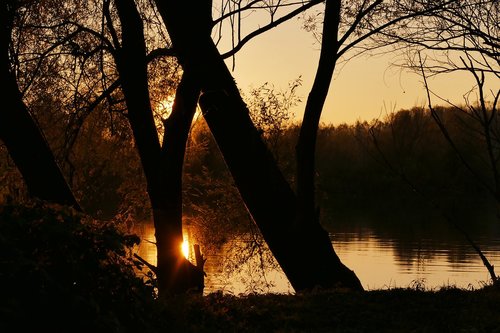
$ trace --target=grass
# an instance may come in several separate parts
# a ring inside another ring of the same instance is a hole
[[[290,295],[280,295],[276,294],[260,295],[234,296],[216,293],[205,296],[183,297],[169,302],[166,311],[172,315],[170,322],[174,331],[183,332],[500,332],[500,289],[491,287],[486,287],[480,290],[467,290],[450,287],[434,291],[408,288],[359,292],[333,291],[321,291],[304,294]]]

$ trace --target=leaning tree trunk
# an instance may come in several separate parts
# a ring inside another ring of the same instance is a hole
[[[187,138],[199,95],[199,89],[185,74],[178,88],[172,114],[165,123],[165,132],[163,144],[161,147],[151,107],[147,76],[146,46],[143,31],[142,21],[133,0],[115,0],[122,27],[122,45],[116,56],[116,60],[122,88],[127,106],[129,119],[147,183],[149,197],[152,206],[157,250],[157,264],[155,269],[160,296],[181,293],[194,289],[201,293],[203,289],[203,271],[189,262],[182,254],[181,245],[183,241],[182,226],[182,169]]]
[[[0,77],[2,81],[3,97],[2,101],[3,105],[0,109],[0,138],[5,144],[10,155],[24,180],[30,196],[44,200],[70,206],[80,210],[80,207],[60,169],[51,150],[40,129],[37,125],[23,101],[18,87],[16,78],[9,60],[9,52],[14,12],[14,6],[5,1],[1,3],[0,14],[1,29],[0,44]]]
[[[165,23],[183,69],[193,72],[200,85],[202,93],[200,104],[206,120],[247,207],[273,254],[296,291],[301,291],[319,287],[344,287],[362,291],[362,286],[356,275],[343,264],[335,253],[328,235],[315,218],[303,224],[298,218],[296,196],[283,176],[270,152],[251,121],[248,110],[228,69],[209,35],[203,30],[199,30],[191,22],[210,22],[210,13],[202,12],[193,1],[156,0],[156,4]]]

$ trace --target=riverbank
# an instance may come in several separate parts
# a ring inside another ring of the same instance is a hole
[[[201,297],[193,297],[180,299],[167,306],[172,316],[168,322],[175,323],[172,331],[181,332],[441,332],[500,332],[500,289],[487,288],[473,291],[451,288],[442,289],[438,291],[426,291],[407,288],[401,289],[371,291],[356,293],[338,291],[334,292],[318,292],[301,295],[253,295],[238,297],[216,293]]]

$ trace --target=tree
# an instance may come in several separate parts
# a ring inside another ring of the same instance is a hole
[[[479,184],[487,190],[496,201],[498,206],[500,202],[500,146],[498,110],[500,91],[498,87],[500,80],[500,26],[498,25],[500,9],[498,1],[467,0],[448,4],[439,14],[418,20],[411,26],[406,27],[404,37],[391,33],[385,36],[407,47],[406,67],[422,76],[424,87],[427,93],[428,109],[442,134],[461,162]],[[450,73],[468,73],[472,79],[472,87],[464,96],[463,106],[451,102],[433,91],[429,82],[430,77],[451,75]],[[472,139],[481,143],[476,149],[476,158],[467,157],[464,151],[459,148],[458,139],[447,125],[444,114],[435,107],[432,100],[433,96],[453,107],[461,131]],[[478,254],[489,273],[493,283],[499,283],[493,267],[475,242],[462,229],[458,228]],[[485,177],[484,169],[488,170],[489,175]]]
[[[123,44],[117,62],[120,76],[124,81],[122,85],[129,112],[129,118],[135,136],[148,184],[148,191],[152,205],[158,255],[157,272],[160,290],[182,291],[190,288],[193,280],[202,282],[203,273],[193,267],[181,254],[182,234],[182,168],[188,134],[202,85],[197,70],[184,65],[181,82],[177,88],[172,113],[164,122],[165,131],[161,148],[159,147],[151,110],[148,110],[149,101],[147,92],[146,69],[146,50],[139,15],[133,1],[116,1],[121,23]],[[196,32],[213,42],[210,36],[213,24],[211,14],[212,7],[211,2],[207,2],[206,7],[199,8],[200,13],[195,13],[195,19],[199,24]],[[284,184],[284,180],[260,136],[255,137],[255,129],[247,113],[246,120],[251,129],[250,138],[259,144],[259,149],[269,157],[268,165],[275,169],[272,175],[280,177]],[[178,60],[183,61],[183,50],[174,45]],[[269,174],[260,172],[261,180],[269,179]],[[301,6],[294,12],[299,13],[309,6]],[[131,63],[144,64],[140,67],[130,67]],[[194,274],[195,278],[189,278],[190,274]],[[160,14],[164,14],[159,6]],[[183,269],[187,272],[179,274]],[[222,61],[222,56],[217,59]]]
[[[2,22],[0,42],[0,60],[5,96],[5,106],[0,109],[0,138],[4,141],[11,156],[26,182],[30,195],[46,200],[72,206],[79,210],[80,208],[59,167],[56,162],[51,150],[43,135],[34,121],[27,107],[23,101],[17,83],[16,76],[10,65],[9,50],[15,15],[18,5],[18,1],[4,1],[0,9],[0,22]]]
[[[334,252],[327,234],[317,222],[302,229],[295,216],[295,195],[281,173],[270,152],[250,119],[249,114],[231,75],[210,36],[206,31],[186,26],[193,16],[200,22],[211,22],[211,13],[195,7],[188,3],[156,2],[158,8],[165,22],[174,46],[178,53],[178,58],[184,70],[191,71],[200,85],[202,93],[200,104],[206,121],[218,144],[242,197],[271,250],[295,289],[300,291],[320,285],[332,286],[343,279],[343,285],[361,290],[361,285],[353,273],[344,266]]]
[[[56,37],[62,41],[51,45],[45,55],[58,48],[70,43],[70,54],[76,62],[83,58],[81,68],[88,65],[91,72],[98,64],[87,61],[98,50],[107,50],[115,57],[123,91],[128,107],[128,115],[138,147],[146,177],[158,231],[157,235],[160,261],[156,268],[160,290],[177,292],[186,290],[193,287],[202,288],[203,283],[202,272],[194,268],[182,255],[180,248],[182,241],[182,224],[165,221],[165,215],[179,214],[178,221],[182,222],[179,210],[180,200],[177,196],[182,168],[183,149],[169,146],[166,162],[162,162],[158,136],[149,99],[145,38],[142,31],[142,21],[133,2],[122,1],[117,3],[118,12],[122,22],[123,47],[119,43],[113,24],[109,1],[104,1],[103,6],[103,17],[109,20],[107,26],[112,37],[111,41],[105,38],[105,33],[101,33],[71,20],[71,15],[59,17],[57,11],[52,18],[62,20],[61,24],[49,25],[42,28],[51,31],[55,31]],[[6,114],[2,121],[2,137],[20,170],[25,164],[28,172],[23,172],[24,178],[29,188],[40,188],[39,192],[31,191],[32,196],[65,204],[69,203],[66,198],[50,197],[51,191],[56,193],[61,187],[55,180],[47,177],[48,172],[60,171],[54,159],[38,164],[32,160],[26,165],[21,158],[33,156],[31,147],[41,147],[46,149],[35,149],[35,151],[46,152],[50,157],[51,152],[36,124],[32,118],[27,119],[28,112],[26,107],[17,109],[6,108],[12,114]],[[8,48],[12,40],[10,35],[18,7],[6,4],[3,8],[5,15],[10,14],[10,23],[2,26],[6,29],[4,36],[3,68],[11,70]],[[111,99],[111,93],[119,86],[112,82],[109,87],[104,87],[104,93],[95,98],[94,107],[106,98]],[[21,137],[21,127],[25,122],[38,137],[26,140]],[[92,108],[89,107],[80,112],[81,117],[77,122],[73,138],[77,135],[80,127]],[[8,93],[15,103],[23,106],[21,93]],[[191,121],[188,118],[188,126],[172,127],[185,137]],[[57,35],[57,28],[63,26],[69,29],[68,35]],[[102,73],[104,82],[110,75],[110,69],[106,68]],[[173,144],[181,148],[185,140],[173,140]],[[71,190],[66,186],[64,195],[73,198]],[[128,61],[137,61],[138,67],[128,67]],[[15,76],[9,75],[11,85],[16,84]],[[186,84],[181,82],[179,91],[186,91]],[[97,47],[87,53],[87,48],[91,48],[97,39]],[[48,4],[47,12],[55,8],[53,4]],[[47,57],[41,56],[38,63],[43,63]],[[79,94],[81,88],[77,84],[75,95]],[[23,27],[17,25],[18,30],[23,32]],[[165,138],[173,135],[170,130]],[[179,155],[181,168],[177,172],[179,161]],[[194,111],[194,105],[191,109],[191,118]],[[158,172],[162,168],[166,168],[165,172]],[[35,14],[34,26],[38,18]],[[31,146],[24,145],[27,141]],[[31,177],[29,172],[36,174]],[[99,60],[105,60],[102,55]],[[47,196],[44,191],[49,191]]]
[[[164,122],[163,144],[160,144],[151,106],[148,88],[148,78],[145,40],[141,18],[134,2],[127,0],[117,0],[115,4],[121,24],[122,42],[116,56],[117,68],[122,82],[121,86],[127,103],[128,115],[146,178],[149,196],[152,207],[158,258],[155,270],[158,280],[158,288],[161,293],[174,293],[183,292],[191,288],[203,289],[203,269],[192,264],[183,256],[181,246],[183,242],[182,227],[182,169],[186,143],[192,119],[196,109],[196,98],[199,94],[197,87],[190,78],[188,72],[184,72],[178,87],[171,114]],[[130,66],[133,62],[137,66]]]
[[[345,59],[348,50],[358,54],[378,46],[366,43],[372,37],[385,30],[412,20],[421,15],[430,15],[444,6],[447,2],[430,5],[416,5],[402,1],[377,1],[348,2],[326,1],[323,21],[322,48],[316,79],[308,99],[297,148],[297,194],[293,191],[282,175],[271,155],[262,142],[248,116],[248,111],[240,96],[235,84],[212,39],[204,33],[189,25],[191,18],[200,23],[210,21],[210,12],[195,8],[188,3],[181,4],[170,1],[155,1],[169,32],[173,45],[178,52],[178,58],[184,69],[190,69],[195,75],[201,86],[200,104],[206,120],[216,140],[246,205],[272,251],[295,289],[304,290],[317,286],[330,287],[339,285],[354,289],[362,289],[361,284],[353,272],[343,265],[333,249],[327,234],[320,224],[315,199],[314,157],[317,131],[324,102],[337,61]]]
[[[409,67],[421,75],[428,95],[428,106],[436,123],[447,140],[470,172],[492,195],[500,204],[500,179],[498,146],[500,142],[498,136],[498,121],[497,114],[500,95],[500,89],[496,88],[500,80],[500,29],[498,22],[500,7],[497,1],[466,1],[466,7],[451,6],[446,12],[427,23],[426,29],[433,32],[429,39],[418,42],[411,39],[405,40],[415,55],[409,62]],[[452,137],[443,122],[442,116],[433,108],[432,95],[456,108],[463,115],[475,124],[472,129],[463,128],[464,131],[469,131],[470,135],[477,133],[482,137],[484,152],[483,160],[487,163],[490,174],[489,180],[478,175],[478,165],[472,161],[466,159],[456,146]],[[429,76],[444,76],[451,73],[468,73],[472,80],[472,87],[464,96],[464,106],[454,104],[433,92],[429,82]],[[442,51],[444,56],[434,57],[429,52],[438,50]]]

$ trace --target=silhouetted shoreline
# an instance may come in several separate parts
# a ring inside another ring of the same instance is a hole
[[[487,288],[475,291],[452,288],[445,288],[437,291],[423,290],[414,288],[369,291],[365,292],[321,291],[298,295],[252,295],[240,297],[215,293],[204,297],[185,298],[181,301],[185,307],[173,317],[177,317],[175,331],[181,332],[441,332],[498,332],[500,326],[499,289]]]

